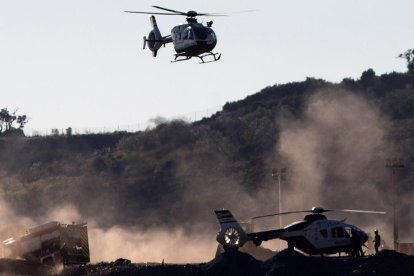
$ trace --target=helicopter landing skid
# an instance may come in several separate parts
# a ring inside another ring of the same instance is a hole
[[[201,60],[200,64],[214,62],[220,60],[221,56],[221,54],[209,52],[207,53],[206,54],[197,56],[197,58],[198,56]],[[212,56],[213,58],[213,60],[205,61],[204,60],[205,57],[209,57],[207,56]]]
[[[221,54],[209,52],[203,55],[198,55],[197,57],[201,59],[201,60],[200,64],[214,62],[220,60],[221,56]],[[194,56],[186,56],[178,55],[179,54],[175,55],[175,59],[170,63],[176,62],[188,60],[192,58]],[[213,58],[213,60],[211,60],[205,61],[204,58],[210,56],[214,57]],[[177,58],[182,57],[179,59]]]
[[[175,55],[175,59],[170,62],[172,63],[182,61],[188,60],[192,58],[192,56],[185,56]],[[183,57],[179,59],[178,59],[179,57]]]

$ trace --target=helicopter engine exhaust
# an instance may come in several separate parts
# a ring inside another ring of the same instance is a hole
[[[156,22],[155,16],[151,15],[153,16],[150,16],[150,23],[152,28],[153,28],[148,35],[148,38],[144,36],[144,47],[143,47],[145,50],[145,45],[147,45],[149,49],[153,52],[153,56],[156,57],[158,49],[165,43]]]

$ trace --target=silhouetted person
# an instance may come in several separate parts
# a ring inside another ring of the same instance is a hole
[[[66,244],[67,243],[64,243],[60,250],[60,253],[62,257],[63,265],[66,265],[67,263],[68,252],[68,248]]]
[[[379,248],[381,245],[381,236],[380,236],[378,231],[376,228],[374,231],[375,234],[374,241],[375,252],[377,253],[379,252]]]
[[[351,231],[351,241],[353,245],[353,256],[356,257],[360,257],[365,255],[362,249],[362,245],[361,238],[357,231],[356,232],[353,228]]]

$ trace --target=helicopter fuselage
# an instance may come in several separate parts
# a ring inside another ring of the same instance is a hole
[[[173,44],[177,55],[182,56],[191,57],[198,56],[205,53],[211,52],[215,47],[217,43],[217,39],[215,34],[213,30],[209,27],[205,26],[199,22],[189,20],[188,23],[179,25],[174,27],[171,31],[171,35]]]
[[[362,247],[368,240],[368,235],[363,231],[354,225],[348,224],[343,221],[329,220],[325,216],[320,213],[325,211],[320,208],[313,210],[314,214],[307,215],[303,220],[297,221],[283,228],[273,230],[247,233],[232,215],[229,210],[216,210],[215,212],[221,227],[216,239],[225,249],[232,250],[239,248],[246,242],[250,240],[258,247],[263,241],[275,239],[281,239],[287,241],[289,249],[296,248],[310,255],[323,254],[332,254],[344,252],[353,256],[363,256]]]
[[[359,246],[363,245],[368,239],[368,235],[363,231],[354,225],[348,224],[342,221],[330,220],[321,217],[325,217],[322,215],[310,215],[305,220],[296,222],[285,227],[279,230],[279,232],[276,236],[288,242],[289,245],[293,246],[306,253],[311,255],[322,254],[333,254],[343,252],[350,253],[355,247],[357,242]],[[312,216],[319,216],[313,220],[312,221]]]

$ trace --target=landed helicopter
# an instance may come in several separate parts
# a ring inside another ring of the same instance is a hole
[[[357,210],[347,210],[325,209],[321,207],[314,207],[310,210],[278,213],[254,217],[253,219],[298,213],[312,213],[306,216],[303,220],[295,222],[280,229],[258,232],[253,232],[249,233],[245,232],[241,226],[233,216],[229,210],[216,210],[215,213],[220,224],[220,230],[217,235],[216,240],[222,245],[225,250],[236,250],[248,241],[252,241],[258,247],[262,242],[278,238],[287,241],[289,250],[296,248],[301,251],[310,255],[326,255],[344,252],[351,256],[356,257],[363,255],[362,247],[368,241],[368,235],[364,231],[353,225],[345,223],[344,221],[330,220],[322,213],[329,212],[366,213],[371,214],[386,214],[384,212]]]
[[[157,6],[151,6],[155,8],[166,11],[167,12],[152,12],[130,11],[124,11],[128,13],[151,14],[150,18],[150,22],[152,29],[149,33],[148,38],[144,36],[144,50],[146,45],[152,52],[155,58],[160,47],[172,42],[176,51],[175,58],[172,62],[182,61],[191,59],[193,57],[197,57],[201,59],[201,63],[213,62],[220,60],[221,54],[211,52],[217,44],[217,38],[212,28],[213,21],[209,21],[206,25],[198,22],[196,18],[198,16],[227,16],[223,14],[203,13],[199,13],[195,11],[182,12]],[[178,25],[172,28],[170,35],[162,36],[157,24],[154,14],[159,15],[179,15],[186,16],[187,23]],[[213,57],[206,62],[205,57]]]

